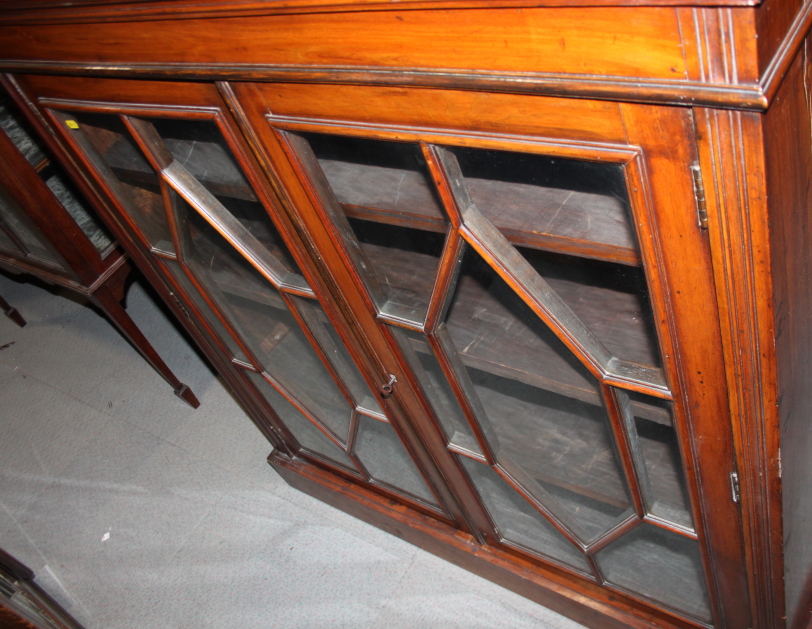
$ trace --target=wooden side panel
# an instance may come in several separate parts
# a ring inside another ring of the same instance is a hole
[[[0,58],[12,59],[132,63],[257,64],[305,66],[479,70],[558,73],[676,79],[687,79],[676,10],[672,8],[536,8],[524,9],[358,12],[215,19],[169,20],[140,23],[65,24],[5,27],[0,45]]]
[[[766,117],[764,130],[770,217],[774,287],[778,392],[778,409],[780,418],[783,495],[785,577],[788,626],[793,629],[807,627],[812,609],[812,469],[812,309],[812,190],[809,185],[812,174],[812,123],[808,88],[810,77],[810,68],[807,57],[810,45],[808,41],[796,59]]]

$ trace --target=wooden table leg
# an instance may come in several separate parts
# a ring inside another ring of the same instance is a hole
[[[0,309],[2,309],[6,316],[7,316],[21,327],[23,327],[26,325],[26,321],[19,312],[0,296]]]
[[[196,409],[200,404],[193,392],[186,384],[180,382],[156,351],[107,286],[103,285],[96,290],[94,294],[89,296],[93,303],[99,307],[142,355],[174,388],[175,394]]]

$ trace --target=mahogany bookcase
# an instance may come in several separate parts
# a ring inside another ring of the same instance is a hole
[[[305,0],[113,1],[0,1],[0,68],[5,86],[115,237],[187,327],[273,446],[269,461],[289,484],[592,627],[806,628],[812,607],[812,348],[810,276],[812,129],[807,48],[812,2],[777,0],[420,0],[402,2]]]

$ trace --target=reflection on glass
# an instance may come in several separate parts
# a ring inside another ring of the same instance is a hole
[[[303,449],[341,465],[357,473],[356,468],[351,458],[271,385],[262,375],[245,370],[244,372],[255,385],[299,443]]]
[[[354,451],[355,454],[363,464],[372,478],[383,483],[417,497],[430,504],[437,505],[436,500],[419,471],[394,430],[390,424],[359,414],[359,422]]]
[[[56,266],[63,268],[59,258],[50,245],[45,237],[17,203],[12,196],[7,193],[5,189],[0,186],[0,218],[8,230],[14,233],[31,255]]]
[[[492,269],[470,249],[466,253],[447,319],[447,329],[485,416],[480,419],[498,461],[526,490],[560,518],[565,519],[569,528],[585,542],[590,542],[606,532],[631,512],[632,504],[599,389],[595,380],[562,343]]]
[[[633,443],[638,467],[642,467],[646,503],[651,514],[682,526],[693,528],[693,522],[684,472],[670,402],[633,392],[617,391],[619,402],[624,411],[627,428]]]
[[[643,523],[595,555],[607,582],[634,593],[654,600],[702,621],[710,623],[712,619],[708,595],[697,541]]]
[[[227,346],[232,357],[249,364],[249,360],[239,347],[234,339],[196,288],[178,263],[173,261],[163,258],[158,262],[164,267],[180,286],[186,298],[194,304],[200,315],[209,325],[221,341]]]
[[[161,251],[174,252],[165,209],[159,186],[159,179],[119,118],[115,115],[83,113],[69,114],[54,112],[68,128],[73,137],[111,188],[127,213],[150,244]]]
[[[471,199],[490,221],[515,243],[539,248],[562,247],[575,247],[582,255],[599,254],[602,245],[629,252],[634,257],[637,245],[629,208],[622,166],[615,164],[586,162],[531,154],[455,147],[449,149],[457,158]]]
[[[647,286],[642,268],[522,248],[520,252],[612,354],[622,359],[653,367],[661,367],[652,310],[648,298]]]
[[[338,375],[340,380],[347,386],[355,406],[374,414],[384,415],[382,411],[369,388],[356,367],[349,353],[320,304],[315,300],[292,296],[291,300],[311,333],[315,338],[326,358]]]
[[[207,290],[233,328],[252,351],[261,365],[273,378],[337,436],[342,442],[346,442],[352,409],[287,307],[281,295],[212,227],[189,206],[185,205],[179,210],[186,213],[190,241],[187,246],[186,263],[197,279]]]
[[[451,444],[480,455],[481,450],[446,378],[426,338],[421,333],[390,326],[388,327],[397,340],[407,361],[421,386],[445,432],[447,438]]]
[[[592,573],[584,555],[529,503],[523,498],[496,472],[490,466],[472,461],[466,457],[459,457],[480,495],[503,539],[530,551],[559,562],[587,574]]]
[[[361,265],[370,291],[384,314],[418,323],[424,320],[449,224],[436,194],[421,151],[416,144],[389,142],[346,137],[306,134],[306,138],[344,214],[337,218],[349,227],[344,236],[354,241],[347,243],[351,250],[358,246],[366,259]]]
[[[32,166],[40,164],[46,157],[40,141],[36,135],[30,128],[28,123],[3,91],[0,91],[0,127]]]
[[[59,172],[55,172],[45,179],[46,184],[91,242],[96,250],[100,253],[106,250],[112,243],[112,238],[93,210],[84,203],[71,184],[64,175]]]

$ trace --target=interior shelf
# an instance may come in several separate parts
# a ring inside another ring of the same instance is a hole
[[[567,252],[576,255],[634,265],[641,263],[632,228],[628,221],[628,214],[620,200],[611,196],[508,182],[471,178],[466,178],[465,182],[471,197],[512,244],[538,249]],[[325,159],[320,159],[319,163],[345,213],[349,217],[444,233],[448,227],[448,221],[442,213],[437,195],[421,172]],[[499,208],[495,212],[485,208]]]
[[[168,138],[163,141],[173,155],[185,155],[186,159],[180,161],[184,168],[214,195],[253,201],[257,199],[251,187],[236,167],[233,160],[219,144],[212,142],[197,142]],[[158,176],[147,164],[128,139],[121,139],[110,147],[104,158],[118,177],[125,182],[158,185]]]

